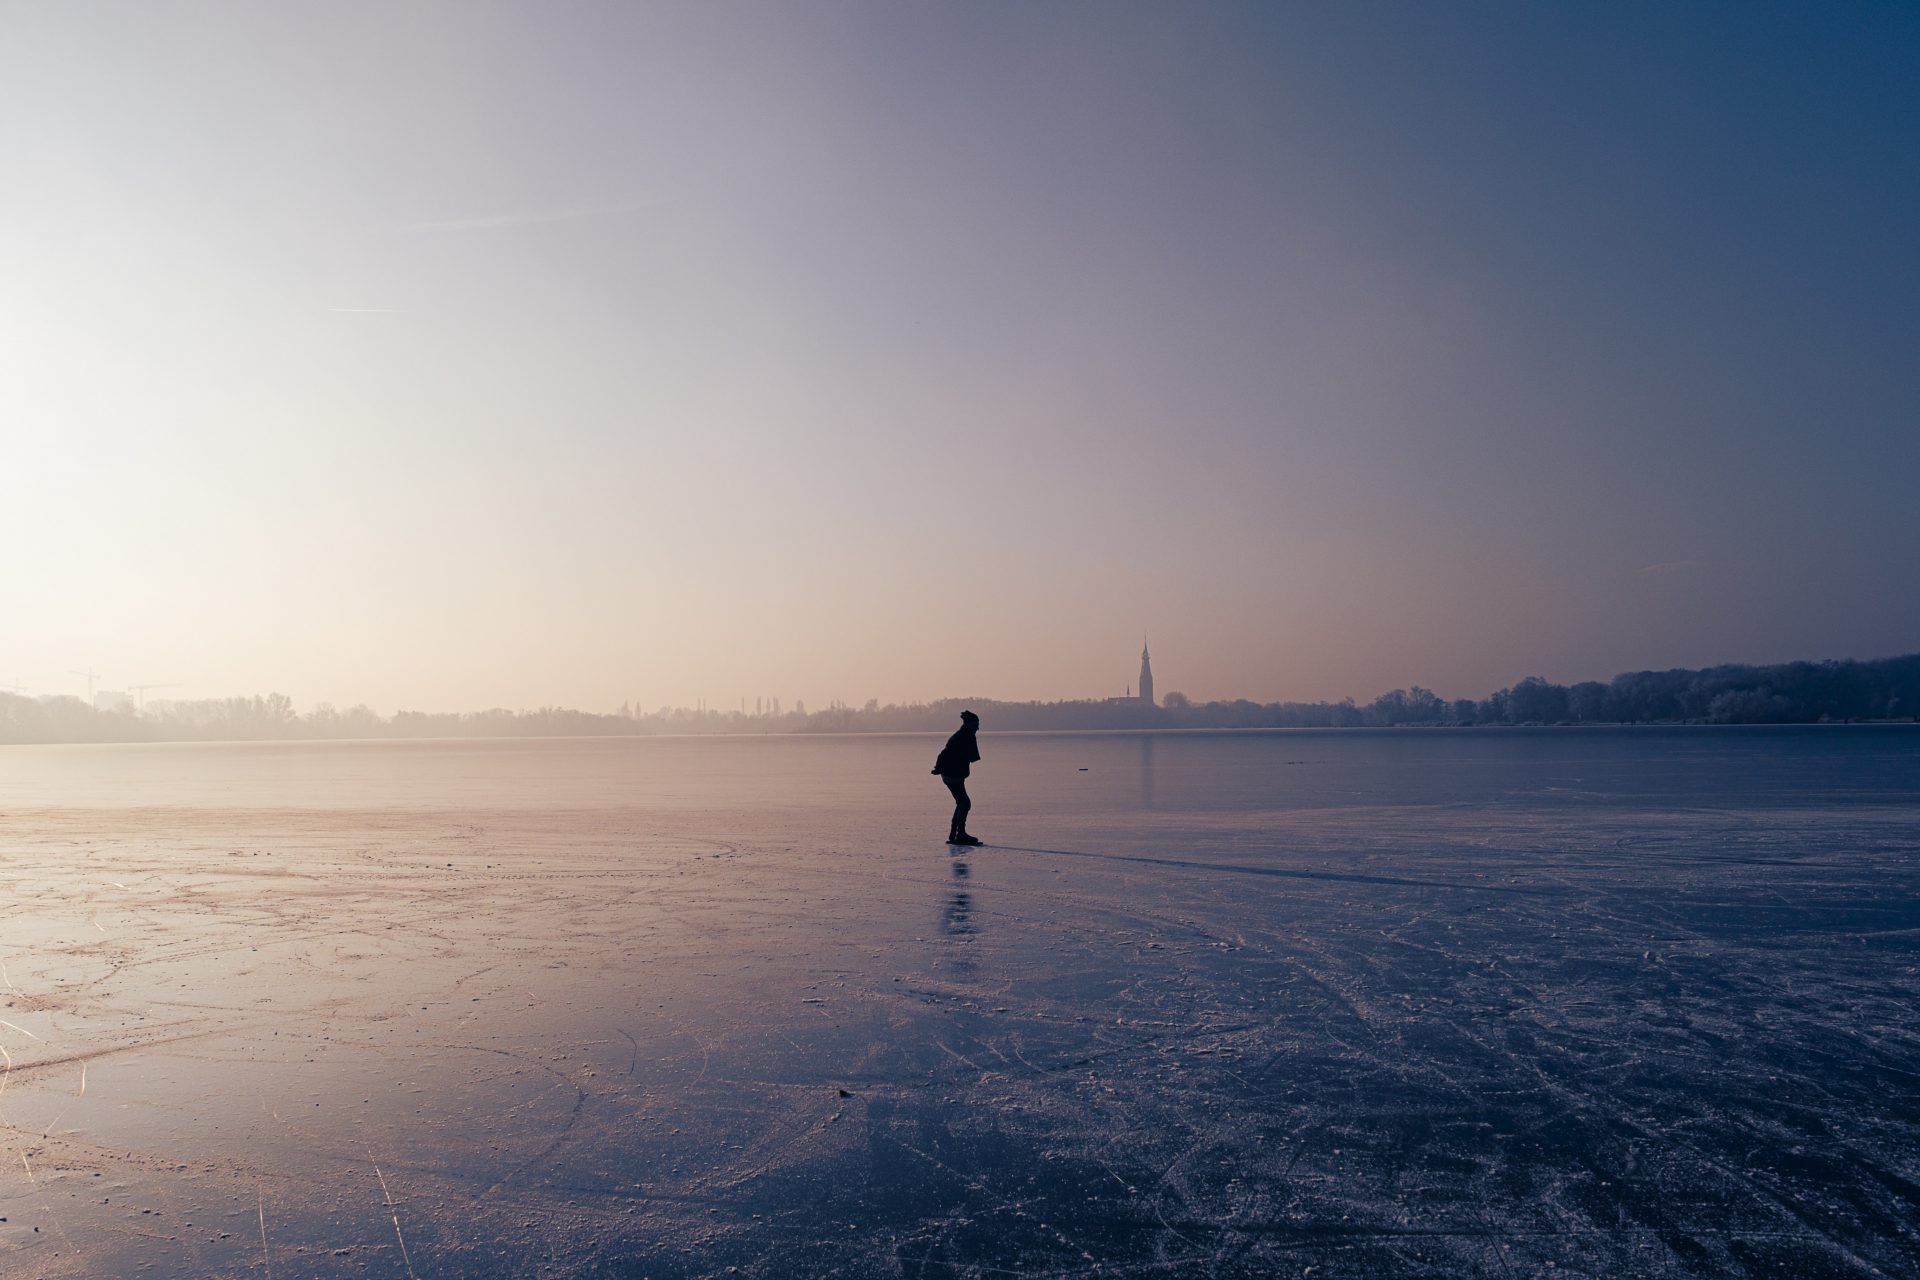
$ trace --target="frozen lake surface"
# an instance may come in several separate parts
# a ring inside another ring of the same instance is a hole
[[[1920,728],[1352,731],[1185,735],[999,735],[987,724],[972,788],[984,849],[949,857],[932,737],[0,747],[0,1275],[39,1276],[1273,1276],[1912,1276],[1920,1268]]]

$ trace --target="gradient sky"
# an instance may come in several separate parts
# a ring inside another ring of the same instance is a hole
[[[4,3],[0,25],[0,681],[39,692],[170,681],[182,697],[274,690],[382,710],[796,700],[1116,695],[1150,632],[1161,691],[1266,699],[1359,696],[1414,682],[1476,696],[1530,673],[1568,681],[1645,667],[1914,652],[1920,633],[1920,8],[1910,4],[742,4]]]

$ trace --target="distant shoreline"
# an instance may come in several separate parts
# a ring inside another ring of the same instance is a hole
[[[402,710],[384,718],[363,704],[342,711],[325,702],[301,713],[286,694],[128,705],[124,694],[101,693],[92,706],[69,694],[32,698],[0,692],[0,743],[41,744],[103,742],[819,735],[950,731],[964,708],[978,713],[989,732],[1159,732],[1291,729],[1545,727],[1914,723],[1920,716],[1920,653],[1900,657],[1620,673],[1611,680],[1559,685],[1534,675],[1480,699],[1446,699],[1419,685],[1391,690],[1368,703],[1229,700],[1198,702],[1171,691],[1156,703],[1143,698],[1012,702],[974,696],[908,704],[834,703],[810,713],[803,702],[785,710],[778,699],[756,700],[753,711],[664,706],[650,713],[628,704],[606,714],[560,707],[444,714]]]
[[[1698,721],[1464,725],[1430,724],[1320,726],[1167,727],[1032,729],[982,730],[990,737],[1123,737],[1149,735],[1167,737],[1348,734],[1445,733],[1622,732],[1662,730],[1742,731],[1769,730],[1823,731],[1901,728],[1920,729],[1920,718],[1851,721],[1726,724]],[[348,746],[372,744],[583,742],[594,741],[805,740],[855,738],[940,738],[945,729],[862,730],[858,729],[767,732],[710,731],[556,734],[476,734],[264,737],[103,739],[84,741],[0,741],[0,749],[16,747],[231,746]]]

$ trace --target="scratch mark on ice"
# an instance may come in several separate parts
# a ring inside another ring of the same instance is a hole
[[[257,1193],[257,1208],[261,1241],[263,1252],[263,1263],[267,1280],[271,1280],[272,1274],[270,1253],[264,1216],[264,1198]]]
[[[417,1276],[413,1268],[397,1215],[397,1206],[393,1199],[378,1165],[369,1152],[369,1160],[381,1185],[386,1207],[388,1207],[402,1255],[410,1280],[417,1280]]]

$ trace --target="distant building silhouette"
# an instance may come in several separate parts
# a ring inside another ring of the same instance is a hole
[[[1130,685],[1127,696],[1107,699],[1107,705],[1150,707],[1155,706],[1154,683],[1150,662],[1150,654],[1144,639],[1138,688],[1139,692],[1135,695]]]

